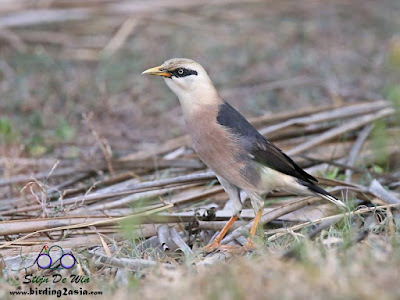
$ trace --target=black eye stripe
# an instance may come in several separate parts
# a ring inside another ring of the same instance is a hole
[[[197,71],[192,70],[184,68],[178,68],[171,72],[172,77],[173,76],[178,77],[185,77],[191,75],[198,75]]]

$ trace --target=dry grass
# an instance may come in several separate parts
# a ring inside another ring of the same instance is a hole
[[[170,298],[183,299],[299,299],[397,299],[400,293],[397,283],[399,276],[399,263],[398,250],[394,250],[388,241],[383,240],[377,236],[373,236],[364,243],[348,250],[338,249],[321,249],[306,243],[301,250],[301,259],[297,261],[283,261],[270,252],[254,255],[250,258],[244,258],[240,257],[232,259],[227,263],[219,264],[213,267],[200,270],[161,271],[162,279],[159,272],[148,275],[138,287],[138,296],[147,299],[166,299]],[[129,296],[124,292],[119,292],[118,296]],[[382,247],[371,246],[377,242]]]

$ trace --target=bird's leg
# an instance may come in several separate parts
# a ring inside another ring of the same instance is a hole
[[[239,216],[235,215],[230,218],[230,219],[217,236],[212,242],[203,248],[205,250],[208,252],[214,251],[216,249],[220,248],[224,248],[224,245],[220,245],[220,243],[225,236],[229,229],[238,218],[238,217]]]
[[[218,180],[221,184],[232,202],[232,209],[233,215],[228,222],[214,240],[208,245],[203,248],[205,251],[210,252],[216,249],[227,250],[227,251],[231,250],[232,246],[226,245],[220,245],[220,243],[228,231],[229,229],[238,218],[242,209],[242,204],[240,198],[240,192],[239,188],[223,178],[223,177],[217,175]]]
[[[257,213],[254,219],[252,227],[250,231],[250,236],[247,241],[244,247],[244,248],[249,250],[257,248],[253,242],[252,239],[255,235],[258,225],[259,222],[263,212],[263,208],[261,208]]]

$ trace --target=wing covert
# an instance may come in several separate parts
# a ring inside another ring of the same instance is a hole
[[[227,127],[229,131],[243,139],[247,149],[246,149],[257,162],[275,170],[283,173],[303,180],[307,182],[318,182],[314,177],[307,173],[301,168],[289,157],[276,146],[260,134],[245,118],[228,103],[224,101],[220,106],[217,118],[217,122],[221,125]]]

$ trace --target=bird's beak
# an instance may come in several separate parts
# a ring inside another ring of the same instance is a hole
[[[154,75],[162,76],[170,78],[171,76],[171,74],[164,69],[162,65],[156,67],[148,69],[141,74],[145,74]]]

